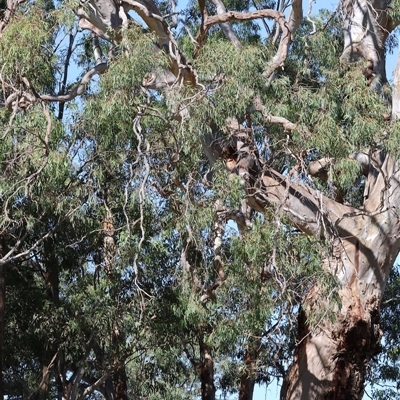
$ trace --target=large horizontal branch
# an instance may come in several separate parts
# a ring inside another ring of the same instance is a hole
[[[294,130],[297,126],[296,124],[283,117],[278,116],[266,115],[264,117],[264,122],[272,124],[278,124],[282,125],[285,131],[290,132]]]
[[[229,139],[223,140],[213,139],[212,135],[206,138],[203,144],[204,149],[212,162],[219,158],[225,161],[228,169],[241,176],[247,195],[247,204],[256,211],[264,213],[267,207],[275,207],[286,215],[298,229],[307,234],[323,237],[335,234],[336,224],[343,216],[358,212],[359,210],[342,204],[325,196],[319,191],[308,186],[300,181],[295,181],[289,176],[284,176],[261,162],[250,130],[242,127],[231,119],[227,121],[226,127],[230,134]]]
[[[222,23],[234,20],[239,21],[245,21],[263,18],[272,18],[279,22],[282,21],[282,25],[286,24],[286,20],[284,14],[278,11],[269,9],[262,10],[258,10],[251,12],[245,12],[243,13],[234,11],[230,11],[226,13],[207,17],[204,25],[207,30],[213,25]]]
[[[273,206],[278,207],[302,232],[320,237],[325,237],[336,233],[336,227],[337,223],[343,216],[358,212],[359,210],[339,203],[325,196],[319,191],[309,187],[301,183],[292,182],[289,177],[283,176],[271,168],[265,169],[264,170],[257,186],[248,197],[248,201],[249,205],[260,212],[264,212],[266,207]]]

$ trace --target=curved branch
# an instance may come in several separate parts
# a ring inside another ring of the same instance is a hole
[[[124,0],[127,10],[128,8],[136,12],[143,20],[149,28],[152,31],[158,36],[158,46],[166,52],[171,58],[170,70],[176,77],[176,82],[180,77],[185,82],[194,86],[197,86],[197,76],[193,68],[180,51],[175,39],[167,24],[153,0]]]
[[[86,85],[90,82],[93,77],[98,74],[102,74],[106,71],[108,67],[107,63],[102,63],[97,65],[88,71],[82,78],[78,85],[73,88],[69,93],[61,95],[41,95],[40,98],[45,101],[52,102],[66,102],[71,100],[78,96],[82,95],[86,89]]]
[[[84,75],[79,83],[67,94],[55,95],[39,95],[26,77],[21,77],[21,78],[27,89],[33,92],[33,95],[27,91],[21,93],[15,92],[8,96],[4,104],[4,105],[8,110],[12,111],[13,107],[27,108],[31,104],[33,104],[39,100],[47,102],[58,102],[63,103],[74,99],[74,98],[83,94],[87,85],[95,75],[102,74],[107,70],[108,66],[106,63],[101,63],[92,68]]]
[[[244,13],[232,11],[222,14],[215,15],[210,17],[206,17],[197,39],[200,46],[204,41],[208,30],[214,25],[223,23],[234,20],[239,21],[246,21],[263,18],[272,18],[278,23],[282,31],[282,36],[276,53],[267,69],[262,74],[269,79],[273,75],[274,71],[280,67],[282,67],[286,59],[293,32],[290,31],[289,26],[285,18],[285,15],[281,12],[269,9],[264,9],[251,12],[246,12]],[[294,29],[297,24],[292,24]]]
[[[265,107],[262,102],[261,98],[259,96],[254,99],[254,101],[252,107],[250,107],[249,111],[251,112],[255,110],[259,112],[263,115],[264,122],[268,124],[281,124],[286,132],[292,132],[297,126],[298,125],[294,123],[283,117],[270,115],[266,112]]]

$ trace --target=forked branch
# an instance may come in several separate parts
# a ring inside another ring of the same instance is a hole
[[[267,18],[271,18],[275,20],[279,26],[282,32],[281,38],[276,55],[273,58],[269,66],[263,73],[265,77],[270,78],[276,69],[283,66],[286,59],[293,32],[291,32],[288,25],[284,14],[278,11],[269,9],[265,9],[263,10],[258,10],[251,12],[247,12],[243,13],[234,11],[229,12],[212,16],[204,15],[204,21],[197,38],[198,46],[195,52],[196,54],[204,43],[208,31],[213,25],[226,23],[230,21],[246,21]],[[295,29],[297,25],[293,25],[293,29]]]

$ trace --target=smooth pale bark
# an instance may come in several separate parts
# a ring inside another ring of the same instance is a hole
[[[342,56],[342,60],[346,62],[353,62],[361,60],[365,62],[364,74],[369,81],[372,87],[379,92],[381,89],[382,84],[386,82],[385,55],[385,42],[388,36],[393,29],[393,22],[388,14],[389,1],[385,0],[345,0],[342,2],[344,17],[343,29],[344,39],[344,50]]]
[[[242,46],[239,40],[233,30],[229,24],[229,23],[224,22],[219,25],[222,31],[228,40],[230,40],[234,46],[238,47]],[[215,5],[217,13],[218,14],[222,14],[226,13],[226,9],[224,5],[221,0],[211,0],[211,2]]]
[[[392,119],[397,121],[400,117],[400,54],[399,54],[397,62],[394,73],[392,97]]]

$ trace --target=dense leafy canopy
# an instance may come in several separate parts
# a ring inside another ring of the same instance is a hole
[[[276,53],[277,43],[272,40],[277,28],[270,20],[234,22],[231,26],[243,45],[235,48],[217,25],[212,27],[203,46],[198,50],[186,31],[197,32],[201,22],[200,6],[192,1],[181,13],[174,34],[182,54],[191,61],[200,85],[176,84],[162,89],[143,86],[154,74],[162,75],[171,62],[166,52],[156,48],[155,34],[133,22],[129,29],[110,30],[109,35],[119,37],[116,45],[79,28],[75,13],[78,1],[47,1],[21,2],[0,37],[1,94],[0,143],[1,264],[6,278],[6,301],[3,361],[4,393],[8,399],[33,398],[109,398],[120,384],[129,399],[184,399],[200,397],[205,353],[211,352],[214,364],[214,383],[220,396],[237,396],[241,380],[250,376],[263,385],[285,376],[297,338],[296,324],[303,299],[317,282],[322,307],[307,314],[310,330],[340,307],[337,280],[322,268],[322,254],[330,252],[329,242],[302,234],[284,215],[279,204],[261,213],[242,206],[247,196],[242,177],[225,168],[229,158],[210,161],[203,148],[209,134],[228,140],[227,119],[234,117],[253,134],[256,151],[263,163],[285,176],[357,208],[363,201],[363,178],[353,155],[361,149],[380,146],[398,156],[399,124],[390,120],[389,86],[381,94],[371,90],[359,64],[342,64],[343,42],[339,16],[323,10],[312,19],[316,26],[305,20],[298,29],[284,65],[269,79],[262,74]],[[371,363],[368,378],[383,398],[398,398],[379,385],[399,382],[398,298],[399,270],[393,269],[382,306],[383,350]],[[69,94],[88,71],[104,62],[108,53],[107,70],[85,84],[85,92],[67,102],[47,101],[44,95]],[[250,107],[258,96],[267,112],[297,123],[290,133]],[[225,8],[238,11],[274,8],[274,2],[226,1]],[[333,160],[319,176],[309,176],[308,167],[319,158]],[[169,2],[159,1],[158,8],[170,24],[175,16]],[[240,225],[240,213],[248,214],[244,228]],[[31,99],[17,93],[30,88]],[[208,14],[216,14],[216,8],[210,4]],[[245,364],[249,353],[255,362]],[[5,101],[15,92],[14,103]],[[101,48],[101,61],[95,58]]]

